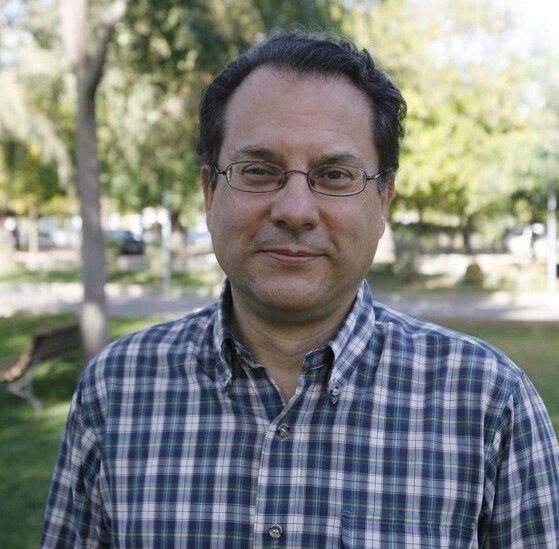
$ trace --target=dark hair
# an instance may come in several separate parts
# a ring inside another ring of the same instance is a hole
[[[367,50],[359,51],[353,43],[345,39],[313,33],[274,31],[263,44],[246,52],[223,69],[213,80],[203,94],[199,109],[199,128],[198,161],[215,168],[224,137],[225,113],[228,102],[235,90],[248,75],[257,68],[264,66],[298,75],[346,76],[369,97],[373,113],[373,136],[379,159],[379,169],[382,179],[394,174],[399,166],[400,142],[404,135],[404,122],[406,114],[406,104],[399,90],[376,64]]]

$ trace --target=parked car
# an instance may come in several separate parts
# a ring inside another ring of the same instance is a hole
[[[129,255],[133,255],[144,254],[145,250],[145,241],[140,237],[128,230],[120,229],[118,230],[108,230],[105,234],[106,243],[110,246],[114,246],[117,250],[118,254]]]

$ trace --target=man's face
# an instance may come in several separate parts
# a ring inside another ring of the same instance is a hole
[[[241,192],[230,187],[224,176],[219,176],[216,188],[212,190],[209,184],[211,174],[207,166],[201,172],[205,198],[207,220],[217,259],[230,281],[235,311],[251,313],[270,322],[293,324],[318,321],[335,316],[343,318],[350,307],[360,283],[368,271],[384,229],[386,211],[392,195],[393,181],[389,182],[390,191],[379,197],[376,181],[369,182],[363,192],[354,196],[338,197],[320,195],[309,190],[304,174],[293,173],[280,191],[260,194]],[[219,158],[219,169],[225,169],[230,163],[243,160],[269,160],[287,169],[307,171],[340,157],[363,169],[370,175],[378,173],[378,160],[371,129],[372,110],[365,95],[353,85],[349,79],[311,76],[285,75],[268,68],[259,68],[247,77],[232,96],[226,110],[225,135]]]

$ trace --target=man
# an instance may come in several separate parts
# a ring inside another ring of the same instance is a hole
[[[405,108],[401,94],[365,51],[359,52],[349,42],[297,34],[279,34],[226,67],[210,85],[201,102],[199,150],[207,219],[217,257],[227,277],[220,302],[198,313],[128,336],[108,347],[89,365],[74,397],[46,511],[42,547],[334,548],[343,547],[513,548],[559,546],[559,450],[544,406],[523,372],[497,350],[480,341],[398,313],[374,301],[365,278],[376,251],[394,189]]]

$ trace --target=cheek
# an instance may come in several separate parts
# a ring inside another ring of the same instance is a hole
[[[229,206],[234,204],[228,194],[228,189],[219,183],[213,193],[209,210],[207,207],[207,216],[208,230],[216,237],[232,222],[229,218],[232,208]],[[208,206],[208,202],[206,202],[206,207]]]
[[[384,232],[385,226],[385,222],[378,207],[370,207],[357,210],[354,209],[350,217],[351,225],[346,232],[346,251],[352,253],[354,262],[362,259],[364,263],[371,262],[377,250],[378,243]]]
[[[385,217],[384,215],[380,215],[377,220],[376,223],[376,238],[379,239],[383,236],[386,226],[386,222]]]
[[[360,203],[358,207],[349,205],[348,209],[338,210],[336,216],[340,219],[346,220],[346,227],[345,234],[351,234],[353,238],[361,243],[366,242],[370,242],[378,240],[383,233],[385,223],[378,202],[370,200],[363,192],[362,197],[367,199],[365,203]]]
[[[223,255],[231,255],[238,254],[240,250],[247,247],[247,240],[250,239],[256,224],[255,220],[257,213],[257,208],[251,206],[246,202],[236,200],[237,197],[231,195],[223,191],[220,195],[216,194],[212,209],[209,216],[208,224],[214,246],[214,250],[218,251]]]

